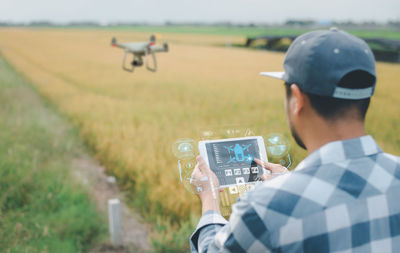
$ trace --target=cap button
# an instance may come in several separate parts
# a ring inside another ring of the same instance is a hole
[[[339,29],[336,27],[332,27],[331,26],[330,31],[337,32],[338,32]]]

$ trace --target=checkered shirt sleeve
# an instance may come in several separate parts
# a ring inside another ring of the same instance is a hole
[[[329,143],[310,155],[290,174],[284,175],[262,183],[241,197],[233,207],[229,222],[225,221],[219,213],[213,211],[205,213],[191,239],[191,252],[386,252],[395,252],[400,249],[400,204],[398,197],[400,190],[400,158],[395,156],[383,153],[370,135],[359,138]]]

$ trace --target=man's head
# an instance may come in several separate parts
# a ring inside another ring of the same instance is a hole
[[[341,122],[358,122],[363,124],[376,81],[374,57],[368,45],[360,39],[354,36],[336,29],[328,31],[318,31],[307,33],[297,38],[290,47],[285,57],[284,66],[285,72],[264,72],[260,74],[285,80],[286,97],[285,104],[288,122],[293,135],[296,141],[301,147],[305,148],[301,135],[305,127],[310,128],[310,123],[328,126],[334,126]]]

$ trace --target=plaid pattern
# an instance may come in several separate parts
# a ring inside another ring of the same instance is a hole
[[[228,223],[218,212],[209,211],[203,215],[197,228],[190,240],[192,252],[359,252],[393,252],[400,250],[400,158],[389,154],[383,153],[370,135],[358,138],[328,143],[310,155],[298,165],[293,172],[262,183],[242,196],[232,208],[232,214]]]

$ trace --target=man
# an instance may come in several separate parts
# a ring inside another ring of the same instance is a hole
[[[284,80],[286,92],[285,105],[288,124],[296,142],[310,153],[293,171],[263,182],[242,196],[232,208],[232,213],[228,223],[219,213],[218,199],[213,197],[209,188],[218,187],[218,182],[199,193],[202,204],[203,215],[190,241],[192,252],[392,252],[400,250],[400,161],[399,157],[383,153],[372,137],[365,134],[364,119],[376,84],[375,62],[371,50],[364,41],[343,31],[332,29],[328,31],[316,31],[304,34],[296,39],[289,48],[284,61],[284,73],[270,72],[261,74]],[[192,175],[194,179],[215,177],[202,158],[198,157],[198,163]],[[277,173],[286,172],[284,167],[256,160],[269,171]]]

